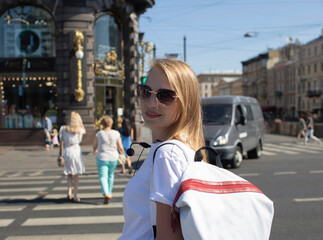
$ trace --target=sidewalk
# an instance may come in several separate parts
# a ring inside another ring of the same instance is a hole
[[[37,146],[0,146],[0,167],[1,165],[0,176],[2,171],[32,170],[56,169],[63,169],[57,166],[57,158],[59,153],[59,149],[57,148],[47,151],[46,152],[45,147]],[[92,152],[92,145],[81,145],[85,166],[85,168],[90,167],[96,167],[95,155]],[[149,128],[143,126],[141,132],[141,141],[151,144],[151,132]],[[135,154],[132,158],[133,163],[138,160],[138,156],[142,149],[142,147],[138,145],[134,145],[133,148],[135,150]],[[146,149],[140,159],[144,159],[148,153],[149,149]]]

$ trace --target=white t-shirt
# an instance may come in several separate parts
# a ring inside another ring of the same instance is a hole
[[[152,167],[153,155],[156,149],[161,143],[152,144],[150,151],[146,159],[136,174],[128,183],[125,189],[123,200],[123,212],[125,220],[122,236],[118,240],[143,240],[154,239],[152,227],[155,224],[156,218],[154,222],[151,221],[151,214],[155,216],[155,212],[151,213],[150,208],[151,201],[167,204],[171,206],[179,188],[181,176],[189,163],[194,161],[195,152],[183,143],[176,141],[181,147],[171,144],[166,144],[158,149],[155,156],[153,178],[153,184],[150,186]],[[189,159],[186,158],[182,149],[185,149],[186,155]]]
[[[103,131],[99,131],[96,135],[98,142],[98,152],[96,156],[99,159],[105,161],[116,161],[118,158],[119,154],[117,148],[117,140],[120,136],[119,132],[115,130],[111,130],[105,131],[107,130],[101,130]]]

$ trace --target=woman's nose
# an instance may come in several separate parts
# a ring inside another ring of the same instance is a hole
[[[147,101],[147,105],[151,106],[152,107],[157,107],[158,105],[158,101],[157,97],[155,93],[151,93],[151,94],[148,100]]]

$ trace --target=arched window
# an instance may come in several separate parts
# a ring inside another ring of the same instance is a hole
[[[112,50],[114,50],[119,56],[120,52],[119,50],[120,42],[120,31],[117,23],[115,18],[111,15],[107,14],[101,16],[96,20],[94,29],[95,43],[94,49],[95,53],[95,59],[103,59],[103,61],[106,57],[106,54]]]
[[[109,115],[113,117],[115,126],[116,128],[118,121],[118,116],[121,109],[122,112],[123,102],[122,93],[123,89],[124,67],[122,59],[122,33],[120,24],[118,24],[115,17],[107,13],[103,13],[96,20],[94,28],[94,36],[95,40],[94,47],[95,64],[94,68],[95,76],[95,94],[96,118],[99,119],[104,115]]]
[[[55,55],[54,25],[52,17],[46,10],[32,6],[20,6],[7,10],[0,18],[0,42],[4,44],[0,44],[0,57],[4,58],[13,57],[51,57]]]

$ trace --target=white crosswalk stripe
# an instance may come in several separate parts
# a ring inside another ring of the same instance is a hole
[[[296,155],[301,153],[312,154],[322,154],[323,152],[323,148],[322,146],[317,144],[313,145],[314,144],[304,146],[304,145],[292,143],[285,143],[287,142],[279,144],[268,143],[264,143],[262,154],[270,156],[275,155],[282,153],[290,155]]]
[[[22,212],[26,209],[27,205],[21,205],[20,202],[29,201],[36,201],[36,205],[31,209],[35,214],[30,215],[23,221],[19,223],[21,228],[26,227],[45,227],[62,225],[79,226],[85,225],[108,224],[120,224],[122,228],[124,220],[122,213],[122,200],[124,189],[131,176],[117,173],[115,175],[114,189],[112,195],[115,200],[106,205],[102,205],[103,197],[97,172],[89,170],[86,174],[80,176],[79,195],[82,202],[75,204],[66,201],[66,177],[60,173],[56,168],[57,175],[54,173],[49,174],[45,171],[20,171],[2,172],[0,179],[0,203],[10,202],[8,205],[0,205],[0,228],[9,227],[15,222],[15,219],[6,214]],[[106,239],[116,240],[122,233],[108,233],[104,234],[100,233],[92,233],[86,234],[30,235],[9,236],[4,240],[32,240],[40,239],[44,240],[55,239],[89,239],[93,240]],[[57,216],[57,211],[70,211],[72,215]],[[89,213],[84,216],[78,216],[79,211],[85,211]],[[107,214],[109,209],[115,214]],[[115,215],[116,211],[120,214]],[[73,211],[76,211],[74,216]],[[64,201],[58,203],[57,201]]]
[[[66,225],[71,225],[86,224],[90,224],[111,223],[123,223],[125,218],[121,215],[117,215],[119,216],[92,216],[70,217],[62,217],[40,218],[30,218],[21,225],[24,226],[43,226],[58,225],[62,225],[63,222],[65,226]]]
[[[22,236],[12,236],[5,239],[6,240],[45,240],[43,239],[50,240],[62,240],[66,239],[71,240],[90,240],[88,239],[95,240],[112,240],[116,239],[121,235],[119,234],[112,233],[108,233],[106,234],[72,234],[74,235],[68,234],[63,234],[47,236],[42,235]]]

